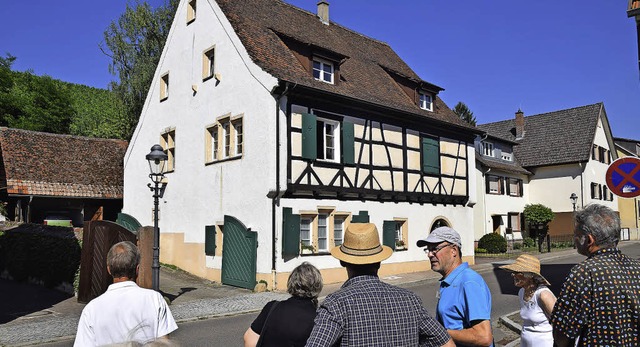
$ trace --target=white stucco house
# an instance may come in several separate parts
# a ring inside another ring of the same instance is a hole
[[[222,283],[251,288],[262,279],[271,287],[284,288],[291,269],[307,260],[321,269],[325,283],[345,280],[346,272],[328,251],[339,244],[349,223],[368,221],[377,224],[383,242],[397,251],[382,265],[381,275],[429,269],[427,258],[414,244],[438,225],[449,225],[463,233],[463,259],[473,261],[473,205],[477,199],[474,139],[483,132],[460,121],[437,95],[444,89],[423,80],[386,44],[333,23],[328,16],[328,3],[320,1],[317,15],[276,0],[181,0],[139,121],[124,160],[124,212],[136,217],[144,225],[152,225],[152,196],[149,191],[145,157],[152,145],[159,142],[169,156],[166,189],[160,205],[161,262],[173,264],[194,274]]]
[[[572,219],[573,205],[569,197],[574,193],[578,198],[575,207],[578,209],[590,203],[599,203],[618,211],[618,198],[607,189],[605,175],[610,163],[617,158],[612,135],[603,103],[594,104],[525,117],[521,111],[516,112],[515,119],[479,125],[478,127],[494,137],[512,141],[516,144],[513,148],[515,159],[520,166],[530,173],[528,185],[523,177],[523,186],[524,202],[534,204],[540,203],[552,209],[556,217],[549,225],[549,235],[570,235],[573,231]],[[520,202],[513,210],[520,207]]]
[[[475,140],[476,156],[476,173],[478,202],[474,207],[474,229],[476,241],[486,234],[497,233],[503,236],[508,240],[522,240],[525,223],[522,212],[529,199],[529,178],[531,174],[518,163],[514,154],[514,148],[517,142],[485,134]]]

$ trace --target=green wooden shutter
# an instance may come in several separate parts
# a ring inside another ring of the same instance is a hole
[[[437,139],[429,137],[422,137],[422,172],[430,174],[440,174],[440,166],[439,147],[439,143]]]
[[[283,222],[282,245],[282,251],[283,257],[292,256],[298,256],[300,251],[300,215],[292,214],[292,208],[283,208]]]
[[[214,225],[208,225],[206,226],[205,227],[205,254],[209,256],[213,256],[215,255],[216,243],[215,244],[216,236],[216,226]]]
[[[350,122],[344,121],[342,123],[342,160],[343,164],[355,164],[354,133],[354,124]]]
[[[367,211],[359,211],[359,214],[357,215],[353,215],[351,221],[353,223],[369,223],[369,216]]]
[[[384,221],[383,224],[383,244],[389,247],[393,250],[395,250],[396,224],[398,223],[394,221]]]
[[[302,115],[302,157],[306,159],[315,160],[317,157],[317,147],[316,116],[312,114],[304,113]]]

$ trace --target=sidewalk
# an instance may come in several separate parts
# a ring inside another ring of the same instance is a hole
[[[22,346],[55,341],[73,339],[79,318],[84,305],[77,302],[75,297],[71,297],[34,285],[16,283],[0,279],[0,296],[4,298],[0,315],[0,345]],[[171,310],[178,323],[195,320],[254,312],[259,311],[268,301],[287,299],[289,294],[281,292],[272,292],[254,293],[249,290],[228,286],[201,279],[181,271],[161,268],[160,281],[161,292],[171,301]],[[385,282],[396,285],[405,285],[417,282],[438,280],[441,275],[430,270],[397,275],[382,278]],[[471,267],[480,273],[493,270],[493,263],[509,260],[492,258],[477,258],[477,263]],[[541,260],[561,257],[575,254],[574,248],[562,251],[537,255]],[[340,288],[341,283],[324,285],[320,299]],[[496,330],[496,341],[514,339],[518,337],[505,336]],[[9,303],[6,298],[11,298]]]

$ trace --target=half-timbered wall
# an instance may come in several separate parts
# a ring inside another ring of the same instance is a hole
[[[290,117],[290,139],[289,196],[369,200],[408,201],[426,203],[464,204],[468,198],[468,179],[467,142],[439,136],[422,129],[410,129],[405,126],[329,112],[292,105]],[[326,158],[326,143],[333,145],[328,151],[338,151],[331,160]],[[326,122],[330,123],[328,129],[322,129]],[[327,136],[329,130],[334,131]]]

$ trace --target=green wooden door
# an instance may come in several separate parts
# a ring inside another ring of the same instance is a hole
[[[257,233],[247,229],[244,224],[234,217],[225,215],[224,217],[223,236],[222,265],[221,279],[223,284],[245,288],[253,290],[256,283],[257,234]]]

